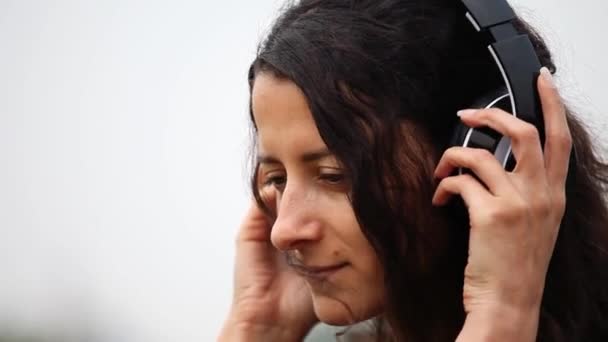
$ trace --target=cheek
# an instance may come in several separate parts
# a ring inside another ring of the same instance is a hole
[[[341,256],[340,259],[350,262],[349,266],[337,280],[321,291],[312,289],[316,315],[325,323],[336,325],[343,325],[350,324],[371,318],[381,313],[384,306],[384,273],[374,250],[362,232],[350,203],[345,195],[334,198],[324,197],[323,214],[328,221],[326,236],[328,244],[333,251]]]
[[[349,275],[354,284],[364,283],[381,289],[383,282],[383,274],[382,267],[375,251],[363,233],[355,215],[354,211],[348,198],[345,194],[335,193],[331,194],[325,193],[317,197],[318,209],[325,222],[326,232],[325,231],[326,242],[333,253],[351,264]]]
[[[363,274],[367,274],[371,276],[375,276],[381,271],[381,267],[375,251],[370,243],[365,236],[357,220],[354,212],[349,201],[345,196],[345,200],[337,202],[335,207],[331,209],[334,230],[335,238],[339,240],[341,246],[344,246],[345,252],[353,265]]]
[[[381,264],[374,249],[363,233],[356,219],[353,209],[347,199],[339,206],[334,209],[334,216],[335,238],[339,240],[338,244],[344,249],[340,251],[346,257],[351,265],[348,274],[344,274],[348,279],[346,283],[350,291],[346,291],[346,295],[351,291],[353,296],[350,301],[361,301],[363,306],[370,306],[376,308],[382,300],[384,293],[384,272]]]

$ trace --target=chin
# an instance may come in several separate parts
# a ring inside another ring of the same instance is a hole
[[[361,302],[351,303],[323,295],[317,295],[313,294],[313,303],[315,314],[320,321],[327,324],[337,326],[342,326],[354,324],[371,318],[379,314],[378,310],[373,310],[361,309],[368,306]]]

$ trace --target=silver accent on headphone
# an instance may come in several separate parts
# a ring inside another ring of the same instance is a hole
[[[489,45],[488,48],[494,59],[501,73],[508,90],[508,95],[510,96],[511,106],[511,112],[516,118],[517,116],[517,109],[514,100],[513,92],[511,86],[510,82],[507,76],[503,66],[501,62],[496,53],[491,45]]]
[[[471,22],[475,29],[479,32],[481,31],[481,27],[480,26],[471,14],[470,12],[466,12],[465,17]]]
[[[501,162],[503,168],[505,168],[512,150],[511,139],[507,136],[503,136],[500,140],[494,153],[494,155],[499,162]],[[504,94],[495,99],[488,104],[484,109],[490,108],[506,97],[510,97],[512,103],[513,103],[511,94]],[[471,136],[475,128],[469,128],[466,135],[462,146],[467,148]],[[458,174],[461,175],[462,173],[462,168],[458,168]]]

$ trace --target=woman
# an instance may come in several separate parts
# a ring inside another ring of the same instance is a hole
[[[556,70],[546,45],[521,19],[517,30],[530,35],[543,68],[537,83],[547,135],[542,144],[536,128],[499,109],[455,112],[466,107],[480,94],[501,84],[501,77],[484,44],[466,20],[461,2],[449,0],[412,0],[326,1],[304,0],[287,7],[264,41],[250,70],[251,112],[256,157],[253,167],[252,188],[255,200],[245,217],[238,236],[233,305],[219,338],[226,341],[300,341],[318,320],[335,325],[347,325],[373,318],[378,341],[608,341],[608,214],[605,191],[608,180],[608,166],[600,161],[584,128],[561,101],[550,74]],[[457,120],[473,127],[489,126],[512,139],[516,168],[507,173],[492,155],[480,149],[446,146]],[[475,176],[453,174],[459,166],[471,169]],[[576,152],[576,164],[569,164],[571,145]]]

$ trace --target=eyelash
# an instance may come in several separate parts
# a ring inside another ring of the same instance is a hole
[[[345,178],[342,173],[327,173],[319,175],[318,179],[324,181],[330,185],[338,185],[343,182]],[[271,176],[266,179],[263,184],[265,186],[273,186],[277,188],[284,185],[286,181],[286,176]]]
[[[286,177],[282,176],[272,176],[270,177],[264,181],[263,185],[266,186],[272,186],[276,187],[279,186],[278,182],[279,180],[283,182],[284,183],[286,179]]]
[[[344,179],[344,175],[341,173],[328,173],[324,174],[320,174],[319,179],[323,180],[331,184],[337,184],[341,183]]]

